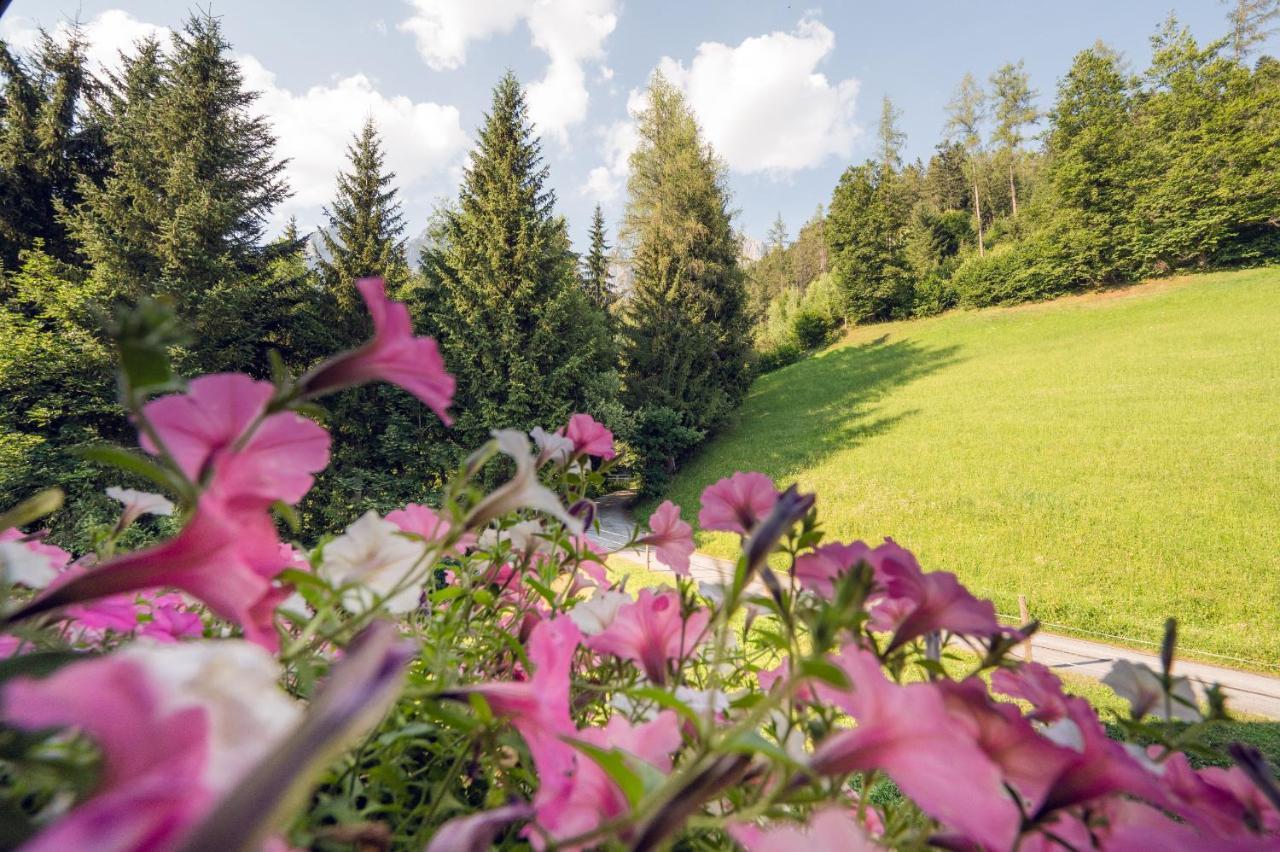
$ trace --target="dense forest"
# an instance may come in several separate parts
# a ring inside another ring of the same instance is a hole
[[[781,364],[820,344],[840,325],[934,314],[955,307],[976,307],[1040,299],[1182,271],[1273,261],[1280,257],[1280,62],[1269,56],[1253,58],[1274,16],[1274,4],[1245,1],[1232,8],[1230,35],[1203,47],[1171,17],[1155,32],[1151,66],[1139,74],[1103,43],[1077,54],[1046,115],[1035,110],[1035,94],[1021,62],[1002,65],[984,86],[966,73],[949,104],[945,135],[928,161],[903,164],[899,114],[887,97],[882,104],[874,158],[845,170],[828,203],[790,242],[780,219],[769,235],[766,255],[747,269],[757,341],[765,366]]]
[[[370,330],[352,282],[381,275],[394,296],[409,303],[418,332],[435,337],[457,382],[458,421],[447,429],[403,392],[383,386],[348,390],[319,414],[335,438],[334,461],[300,511],[306,531],[318,535],[358,512],[432,499],[444,479],[495,426],[552,429],[580,410],[610,426],[623,448],[620,467],[651,492],[706,438],[729,420],[755,372],[783,363],[826,341],[840,326],[1041,298],[1188,269],[1264,262],[1280,257],[1280,61],[1254,56],[1269,24],[1265,2],[1238,0],[1229,37],[1202,47],[1171,18],[1154,35],[1152,64],[1139,74],[1101,43],[1078,54],[1043,116],[1021,63],[1006,64],[984,85],[966,74],[949,108],[947,135],[928,162],[902,163],[898,112],[887,98],[882,105],[875,158],[846,169],[827,204],[791,240],[779,219],[760,261],[744,261],[732,220],[726,168],[707,143],[681,91],[658,74],[651,79],[630,169],[626,213],[613,235],[597,207],[586,253],[574,253],[519,81],[510,74],[498,81],[457,194],[433,221],[420,256],[408,256],[405,224],[377,126],[369,121],[353,139],[322,229],[314,237],[293,226],[270,238],[265,222],[289,192],[269,124],[257,112],[216,18],[197,13],[166,43],[142,40],[113,73],[90,73],[83,37],[46,38],[27,55],[0,44],[0,492],[19,497],[56,482],[77,508],[54,519],[54,539],[83,548],[112,515],[101,470],[82,450],[101,444],[128,445],[131,431],[116,398],[108,339],[124,305],[145,303],[173,313],[184,332],[173,351],[185,373],[274,368],[299,374],[325,354],[363,342]],[[619,256],[627,267],[625,294],[613,282]]]

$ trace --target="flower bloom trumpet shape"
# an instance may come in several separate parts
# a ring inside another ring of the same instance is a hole
[[[606,427],[587,414],[578,413],[572,415],[567,425],[559,433],[573,443],[573,453],[599,457],[606,460],[613,459],[616,454],[614,449],[612,432]]]
[[[586,643],[592,650],[631,660],[641,667],[651,681],[660,685],[666,682],[669,662],[684,658],[704,639],[710,614],[707,610],[699,610],[690,614],[687,619],[682,617],[680,598],[673,589],[656,594],[648,588],[640,590],[634,602],[620,607],[608,627],[598,634],[589,638]]]
[[[187,393],[165,396],[148,403],[142,412],[167,451],[188,479],[195,483],[212,471],[212,487],[227,501],[265,508],[277,500],[292,504],[300,501],[313,484],[313,474],[328,465],[330,440],[328,433],[315,422],[289,411],[265,414],[275,388],[270,384],[242,374],[227,373],[204,376],[190,381]],[[140,436],[142,448],[155,455],[161,451],[145,430]]]
[[[38,538],[25,535],[19,529],[11,528],[0,532],[0,582],[22,585],[31,589],[43,589],[54,581],[71,560],[71,554],[55,546],[44,543]]]
[[[95,794],[31,840],[24,848],[36,852],[78,849],[121,851],[172,848],[231,789],[243,781],[257,762],[281,742],[301,717],[301,708],[279,689],[280,666],[267,652],[240,639],[164,646],[137,643],[111,655],[73,663],[40,680],[17,679],[4,688],[2,713],[6,723],[25,730],[70,726],[94,740],[103,755],[103,773]]]
[[[516,470],[511,479],[493,491],[473,507],[464,523],[468,530],[480,529],[494,519],[524,508],[535,509],[560,520],[574,536],[583,532],[582,522],[568,513],[558,496],[537,479],[538,460],[532,454],[528,438],[524,433],[513,430],[496,430],[493,434],[497,448],[515,462]]]
[[[701,529],[733,532],[745,536],[771,511],[778,498],[778,494],[771,480],[763,474],[756,472],[736,472],[731,476],[720,480],[702,491],[698,522]]]
[[[648,545],[654,548],[658,560],[680,576],[689,576],[690,557],[694,551],[691,525],[681,519],[680,508],[668,499],[658,506],[649,519],[650,534],[640,539],[640,543]]]
[[[447,426],[453,422],[448,412],[455,389],[455,379],[446,370],[436,341],[430,337],[414,336],[408,309],[404,304],[387,298],[383,278],[363,278],[356,285],[374,324],[374,338],[358,349],[341,354],[323,363],[300,380],[306,397],[316,397],[339,390],[375,381],[385,381],[403,388],[433,410]]]
[[[232,510],[212,494],[205,494],[188,524],[174,538],[149,548],[129,553],[55,584],[8,618],[16,621],[70,605],[126,593],[166,586],[179,589],[206,603],[217,614],[242,626],[248,639],[272,651],[278,647],[278,637],[273,624],[274,609],[288,594],[271,581],[285,566],[280,554],[280,543],[270,516],[263,511]]]

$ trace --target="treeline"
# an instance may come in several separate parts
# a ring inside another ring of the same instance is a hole
[[[876,157],[844,171],[824,217],[819,213],[788,246],[781,223],[775,226],[768,255],[748,268],[758,347],[767,367],[790,361],[843,325],[934,314],[954,307],[976,307],[1041,299],[1180,271],[1280,260],[1280,63],[1268,55],[1249,63],[1280,9],[1272,0],[1240,0],[1231,12],[1231,33],[1203,47],[1171,17],[1155,33],[1151,67],[1135,74],[1118,54],[1100,43],[1077,54],[1047,114],[1037,114],[1034,93],[1022,63],[1003,65],[984,86],[966,74],[949,105],[946,136],[927,163],[902,164],[898,114],[887,97],[882,106]]]
[[[314,252],[294,224],[275,240],[264,238],[271,213],[290,194],[269,125],[256,111],[216,18],[196,14],[168,43],[143,40],[103,80],[88,72],[80,33],[58,42],[46,36],[30,55],[17,55],[0,42],[0,494],[16,499],[54,483],[68,490],[72,508],[54,519],[54,537],[82,549],[112,515],[101,489],[116,482],[75,452],[102,443],[129,444],[131,431],[115,399],[108,331],[121,306],[148,302],[175,312],[189,336],[176,355],[185,374],[233,369],[261,375],[271,363],[298,374],[329,352],[361,344],[371,329],[352,283],[361,276],[383,276],[394,296],[409,303],[418,332],[435,336],[457,383],[454,427],[446,429],[409,397],[389,387],[361,388],[337,397],[321,415],[334,437],[334,462],[300,511],[308,535],[328,531],[362,511],[431,500],[446,476],[496,427],[553,429],[581,410],[608,424],[624,447],[623,466],[654,488],[696,444],[723,422],[747,388],[750,347],[744,281],[730,219],[724,167],[705,143],[681,93],[658,76],[652,80],[632,166],[622,241],[631,259],[632,293],[618,301],[609,285],[609,239],[598,207],[586,256],[574,254],[519,84],[510,73],[497,84],[456,198],[434,220],[420,257],[407,256],[403,216],[376,126],[369,121],[353,139]]]

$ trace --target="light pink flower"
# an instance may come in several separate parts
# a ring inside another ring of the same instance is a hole
[[[630,809],[625,795],[594,760],[561,741],[558,746],[565,751],[552,766],[554,773],[549,773],[542,763],[537,766],[541,784],[534,800],[537,824],[555,839],[564,839],[592,830],[604,822],[624,814]],[[574,738],[606,750],[619,749],[667,774],[672,768],[671,755],[682,743],[678,718],[672,710],[661,711],[652,721],[634,725],[620,715],[614,715],[603,728],[587,728],[576,732]],[[536,833],[526,832],[537,848],[542,846]]]
[[[385,381],[403,388],[432,409],[447,426],[453,421],[447,413],[455,388],[455,380],[446,370],[436,342],[431,337],[414,336],[408,309],[404,304],[387,298],[383,278],[365,278],[355,283],[373,320],[374,338],[362,347],[339,355],[320,365],[302,380],[307,396],[316,396],[375,381]]]
[[[570,713],[570,678],[574,653],[583,639],[580,630],[567,615],[541,621],[532,629],[526,645],[527,656],[534,669],[532,676],[522,681],[492,682],[465,687],[461,692],[482,694],[497,715],[511,718],[513,725],[525,740],[543,778],[553,778],[557,769],[565,772],[572,762],[571,749],[560,738],[576,731]]]
[[[1144,767],[1119,743],[1109,737],[1092,707],[1084,700],[1070,695],[1066,700],[1066,716],[1046,729],[1046,733],[1059,744],[1059,749],[1069,759],[1044,770],[1048,788],[1039,809],[1031,814],[1034,819],[1057,809],[1063,809],[1090,802],[1117,793],[1123,793],[1140,798],[1157,805],[1164,804],[1165,797],[1153,774]]]
[[[729,823],[728,833],[747,852],[870,852],[881,848],[870,839],[865,829],[850,812],[838,807],[826,807],[810,815],[803,824],[782,823],[763,829],[753,823]]]
[[[70,726],[94,740],[103,754],[103,771],[94,795],[35,837],[24,849],[35,850],[93,849],[126,851],[173,848],[220,796],[242,779],[255,762],[283,738],[300,714],[299,707],[276,686],[280,666],[264,651],[235,640],[159,647],[135,645],[117,653],[74,663],[41,680],[16,679],[3,689],[3,715],[7,723],[25,730]]]
[[[265,507],[278,500],[296,504],[312,486],[314,474],[328,464],[330,439],[328,433],[316,423],[293,412],[281,411],[262,418],[274,391],[273,385],[242,374],[225,373],[203,376],[189,382],[187,393],[165,396],[148,403],[142,411],[184,474],[193,482],[199,482],[210,468],[216,473],[215,487],[229,500],[245,500]],[[144,449],[153,454],[160,452],[145,431],[139,438]],[[251,436],[245,437],[247,430],[257,424]]]
[[[430,507],[420,504],[409,503],[404,508],[388,513],[385,518],[404,532],[420,536],[428,543],[445,539],[452,531],[452,524]],[[476,537],[470,533],[463,533],[450,549],[451,554],[462,555],[476,543]]]
[[[976,745],[974,729],[950,715],[936,686],[926,683],[898,686],[884,677],[878,657],[849,644],[836,661],[847,674],[853,687],[846,691],[820,683],[814,687],[820,697],[841,707],[859,723],[854,729],[833,733],[820,743],[812,759],[813,770],[823,774],[842,774],[854,771],[881,770],[891,777],[923,810],[947,826],[960,831],[975,842],[993,849],[1010,847],[1021,825],[1019,811],[1004,787],[1001,769]]]
[[[184,591],[208,605],[218,615],[241,625],[248,639],[274,651],[279,645],[273,622],[274,609],[288,593],[270,580],[286,566],[281,562],[280,545],[271,517],[263,511],[235,511],[222,504],[214,494],[207,494],[200,502],[192,518],[176,537],[149,548],[123,555],[49,588],[12,617],[23,618],[73,604],[146,589],[168,586]]]
[[[665,565],[678,575],[689,576],[690,557],[694,550],[691,525],[681,519],[680,508],[668,499],[658,506],[649,519],[650,534],[640,539],[640,543],[651,545],[655,550],[658,561]]]
[[[139,634],[158,642],[173,643],[185,638],[197,638],[203,634],[203,623],[198,613],[188,609],[181,595],[170,593],[158,595],[149,601],[150,621],[142,625]]]
[[[889,538],[869,554],[878,580],[889,600],[908,601],[913,605],[908,611],[898,603],[892,604],[905,614],[898,621],[888,650],[892,650],[917,637],[944,630],[963,635],[988,636],[1002,631],[991,601],[977,599],[949,572],[923,572],[910,552],[900,547]]]
[[[772,691],[776,684],[790,679],[790,659],[783,659],[775,668],[767,670],[763,669],[757,672],[757,679],[761,690],[767,693]],[[811,685],[801,680],[799,685],[794,688],[792,694],[795,701],[799,703],[812,702],[814,698],[814,693]]]
[[[1028,701],[1033,706],[1029,717],[1040,722],[1051,723],[1063,718],[1067,713],[1066,699],[1061,682],[1056,675],[1044,665],[1037,663],[1023,663],[1016,670],[1000,669],[994,672],[991,677],[992,689],[999,693]]]
[[[745,536],[764,517],[770,513],[779,496],[771,480],[763,474],[756,472],[735,472],[732,476],[722,479],[705,489],[701,496],[701,507],[698,518],[701,529],[735,532]]]
[[[607,629],[588,639],[586,644],[594,651],[632,660],[642,668],[650,680],[657,684],[665,684],[669,661],[685,658],[703,639],[711,613],[699,610],[682,619],[680,598],[674,590],[666,590],[657,594],[647,588],[640,591],[635,602],[621,606]]]
[[[795,578],[800,585],[827,599],[833,594],[835,581],[859,563],[870,560],[871,549],[860,540],[847,544],[836,542],[829,543],[799,557],[796,561],[794,570]]]
[[[572,415],[567,426],[558,432],[573,442],[575,453],[599,457],[607,460],[615,457],[612,432],[588,414],[578,413]]]

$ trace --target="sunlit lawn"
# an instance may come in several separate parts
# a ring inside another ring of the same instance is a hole
[[[817,494],[828,535],[840,539],[893,537],[916,552],[926,568],[952,570],[978,594],[993,598],[1002,613],[1016,613],[1016,595],[1027,595],[1033,615],[1053,624],[1157,641],[1166,615],[1180,618],[1183,650],[1232,655],[1259,669],[1280,661],[1280,269],[1270,268],[1156,282],[1122,291],[1017,308],[955,313],[938,318],[858,328],[840,345],[758,380],[733,424],[688,463],[668,493],[693,520],[703,486],[736,470],[756,469]],[[737,546],[729,536],[703,534],[699,547],[726,556]]]

